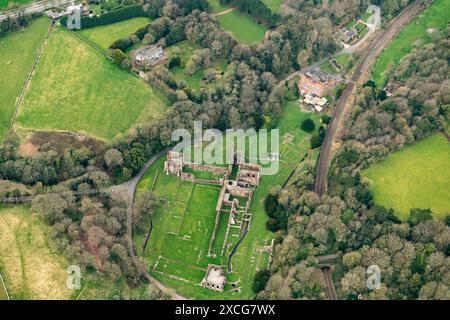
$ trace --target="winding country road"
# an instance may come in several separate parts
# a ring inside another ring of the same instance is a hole
[[[355,88],[356,84],[362,77],[365,72],[375,59],[387,45],[396,34],[414,17],[420,12],[423,8],[419,0],[417,0],[403,11],[400,15],[393,19],[386,30],[379,36],[366,54],[358,63],[352,75],[351,79],[343,93],[333,113],[331,122],[327,130],[327,133],[322,146],[316,171],[315,192],[320,195],[327,193],[328,189],[328,171],[332,156],[332,147],[336,137],[337,132],[341,125],[345,111],[349,103],[350,98]]]

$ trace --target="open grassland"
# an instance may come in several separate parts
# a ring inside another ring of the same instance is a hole
[[[371,180],[371,189],[376,203],[395,210],[397,216],[403,220],[408,219],[410,208],[428,208],[432,210],[434,217],[441,218],[450,213],[450,195],[449,191],[450,181],[450,144],[442,134],[436,134],[391,155],[386,159],[372,165],[363,172],[363,176]]]
[[[263,39],[267,29],[265,26],[256,23],[249,17],[236,11],[232,11],[232,12],[222,15],[216,17],[219,22],[220,26],[225,30],[231,32],[232,36],[238,41],[245,44],[250,44],[254,43],[259,42]]]
[[[150,23],[152,21],[148,18],[144,17],[138,17],[134,18],[107,25],[90,28],[78,31],[77,32],[88,40],[92,42],[102,49],[104,50],[108,50],[109,46],[116,40],[127,37],[128,36],[136,31],[140,28]]]
[[[403,29],[399,34],[381,54],[377,60],[374,67],[372,76],[377,86],[380,87],[384,85],[392,69],[398,64],[402,57],[409,53],[417,41],[428,42],[432,40],[431,34],[434,29],[441,29],[446,27],[450,21],[450,1],[446,0],[434,0],[430,7]]]
[[[20,6],[34,2],[36,1],[32,0],[12,0],[14,1],[8,0],[0,0],[0,11],[4,9],[6,9],[10,8],[15,5],[18,6]]]
[[[12,299],[70,299],[71,293],[66,286],[66,280],[67,278],[66,269],[68,265],[64,258],[59,254],[52,250],[48,243],[48,227],[36,217],[31,215],[29,207],[24,206],[14,207],[2,207],[0,209],[0,264],[3,276]]]
[[[164,283],[176,289],[180,294],[197,299],[251,299],[254,295],[250,287],[256,270],[268,268],[268,253],[260,251],[264,246],[270,245],[274,235],[265,228],[267,218],[263,204],[271,187],[283,184],[309,151],[309,135],[299,129],[300,123],[307,118],[311,118],[318,122],[318,115],[301,113],[296,103],[292,102],[287,104],[279,124],[280,134],[280,157],[279,169],[275,175],[263,176],[260,185],[255,191],[250,213],[253,214],[250,230],[232,260],[233,272],[226,275],[229,282],[239,281],[240,292],[232,292],[230,284],[226,285],[224,293],[220,293],[208,290],[199,286],[209,263],[220,265],[226,270],[227,258],[229,253],[239,237],[239,229],[235,227],[230,228],[225,254],[220,254],[224,242],[228,218],[228,214],[222,213],[213,247],[216,257],[207,257],[207,251],[214,224],[216,205],[220,188],[181,181],[178,177],[165,175],[163,171],[164,157],[160,159],[148,170],[138,186],[138,193],[148,189],[166,200],[166,204],[157,210],[153,217],[153,229],[146,250],[142,253],[142,246],[146,230],[136,234],[134,239],[138,254],[145,258],[150,273]]]
[[[18,125],[26,129],[69,131],[83,132],[104,140],[111,140],[119,134],[124,132],[141,119],[151,120],[159,117],[167,107],[166,103],[146,84],[134,76],[122,70],[108,60],[101,54],[77,38],[65,29],[59,28],[54,31],[51,37],[35,73],[28,92],[21,107],[17,121]]]
[[[15,102],[21,91],[27,76],[34,62],[37,50],[44,39],[50,23],[49,19],[41,18],[32,22],[28,27],[23,30],[9,33],[0,38],[0,73],[1,75],[0,80],[0,141],[2,141],[9,128],[15,109]]]

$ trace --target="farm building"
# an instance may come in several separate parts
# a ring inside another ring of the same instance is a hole
[[[201,283],[202,286],[209,289],[221,292],[223,292],[224,287],[227,281],[225,276],[223,275],[223,271],[221,267],[214,265],[208,265],[208,268],[206,274]]]

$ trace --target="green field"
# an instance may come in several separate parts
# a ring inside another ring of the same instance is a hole
[[[31,214],[30,208],[26,206],[10,207],[0,206],[0,268],[10,294],[12,299],[69,299],[72,293],[66,286],[67,275],[66,270],[68,264],[63,257],[52,249],[48,242],[48,226],[44,224],[41,220]]]
[[[15,110],[15,102],[21,91],[27,76],[34,62],[37,50],[44,39],[48,28],[50,24],[49,20],[45,18],[40,18],[31,23],[31,25],[22,31],[12,32],[0,38],[0,72],[3,76],[0,79],[0,86],[1,90],[0,99],[0,141],[2,141],[9,128],[10,123]]]
[[[254,295],[250,288],[256,268],[267,268],[268,254],[260,251],[263,246],[270,245],[274,235],[265,228],[267,217],[263,207],[263,202],[271,187],[283,184],[297,165],[309,150],[309,135],[299,129],[300,123],[308,117],[318,120],[318,115],[301,113],[295,102],[287,104],[279,124],[280,134],[280,151],[281,161],[278,173],[270,176],[263,176],[260,185],[255,192],[250,212],[253,216],[249,232],[232,260],[233,272],[226,275],[229,281],[239,281],[240,292],[230,292],[231,286],[227,285],[223,293],[214,292],[198,286],[204,276],[208,263],[226,266],[228,254],[219,255],[225,238],[227,222],[227,215],[222,213],[213,247],[214,252],[218,253],[216,257],[207,257],[206,255],[214,223],[216,205],[220,188],[181,181],[178,177],[165,175],[163,171],[164,157],[160,159],[148,170],[138,186],[138,193],[149,189],[166,200],[166,205],[155,212],[153,219],[153,229],[146,251],[142,254],[142,246],[145,232],[137,233],[134,239],[138,254],[143,256],[147,262],[149,272],[164,283],[174,288],[181,294],[190,298],[203,299],[251,299]],[[230,228],[228,239],[229,245],[225,252],[229,252],[238,239],[238,228]],[[290,139],[285,135],[290,133]]]
[[[17,121],[18,125],[26,129],[74,131],[83,132],[101,139],[110,140],[122,133],[141,120],[149,120],[157,118],[167,107],[166,103],[145,83],[110,62],[101,54],[63,28],[57,28],[51,37],[35,73],[28,92],[21,107]]]
[[[363,176],[367,177],[372,183],[371,189],[376,203],[395,210],[396,214],[403,220],[407,219],[411,208],[430,208],[436,218],[442,218],[450,213],[450,195],[449,191],[450,179],[450,144],[442,134],[436,134],[389,156],[384,160],[371,166],[363,172]]]
[[[144,17],[137,17],[112,24],[90,28],[78,31],[78,33],[104,50],[107,50],[114,41],[128,36],[136,31],[140,28],[150,23],[152,21],[148,18]]]
[[[374,67],[372,76],[378,87],[384,86],[389,74],[392,70],[400,61],[403,57],[411,51],[415,43],[419,40],[426,42],[430,42],[432,38],[429,32],[432,29],[441,29],[446,27],[450,22],[450,1],[446,0],[434,0],[430,7],[401,31],[400,33],[381,54],[377,60]]]
[[[20,6],[23,5],[34,2],[33,0],[12,0],[14,1],[6,0],[0,0],[0,10],[8,8],[9,6],[16,5]]]
[[[259,42],[263,39],[267,29],[265,26],[255,23],[251,18],[236,11],[234,11],[223,15],[221,15],[216,17],[219,22],[220,26],[225,30],[231,32],[232,36],[238,41],[245,44],[250,44],[254,43]]]

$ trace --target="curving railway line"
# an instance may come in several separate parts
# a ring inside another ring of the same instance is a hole
[[[395,35],[424,8],[422,1],[417,0],[407,8],[390,23],[388,27],[375,41],[375,42],[363,58],[359,62],[356,67],[348,84],[336,106],[322,146],[316,171],[315,192],[320,195],[327,193],[328,189],[328,170],[332,156],[332,146],[336,137],[337,132],[343,119],[343,115],[357,82],[361,80],[362,76],[375,59],[381,52]]]

